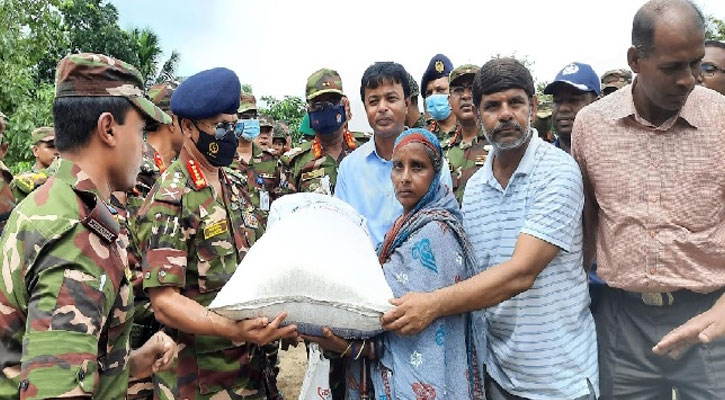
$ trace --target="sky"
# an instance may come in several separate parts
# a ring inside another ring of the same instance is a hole
[[[323,67],[334,69],[341,75],[344,91],[351,100],[353,116],[350,126],[351,130],[370,131],[359,94],[361,75],[368,66],[377,61],[394,61],[403,65],[418,82],[432,57],[439,52],[447,55],[455,66],[470,63],[482,65],[494,55],[512,55],[532,61],[531,72],[537,82],[553,80],[558,71],[570,62],[577,61],[590,64],[599,75],[610,69],[627,67],[626,52],[630,44],[631,25],[634,14],[645,0],[437,0],[337,1],[323,0],[111,0],[119,11],[120,26],[125,29],[149,27],[158,34],[166,57],[174,49],[182,53],[178,73],[182,77],[213,67],[226,67],[235,71],[243,82],[253,86],[255,96],[271,95],[280,98],[286,95],[304,97],[305,83],[310,74]],[[704,13],[725,21],[725,0],[695,0]]]

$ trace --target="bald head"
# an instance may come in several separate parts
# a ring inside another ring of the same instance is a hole
[[[656,45],[655,40],[655,31],[659,28],[665,28],[676,27],[683,30],[688,33],[693,32],[701,32],[704,38],[705,26],[705,19],[698,7],[688,0],[652,0],[643,5],[635,15],[633,22],[632,37],[632,45],[637,48],[641,55],[645,57],[649,55]]]

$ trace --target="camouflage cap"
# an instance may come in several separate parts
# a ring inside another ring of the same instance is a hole
[[[336,71],[329,69],[323,68],[311,74],[307,81],[306,90],[306,99],[310,100],[320,95],[327,93],[337,93],[344,96],[342,85],[341,77]]]
[[[452,84],[455,80],[468,75],[474,76],[480,70],[479,66],[471,64],[464,64],[452,70],[449,76],[449,83]]]
[[[256,99],[254,95],[250,92],[242,91],[240,99],[240,105],[236,113],[242,113],[246,111],[253,110],[258,110],[257,108]]]
[[[166,112],[170,110],[170,100],[174,91],[179,85],[177,82],[167,81],[160,84],[154,85],[150,87],[148,91],[148,95],[151,101],[158,107]]]
[[[55,136],[55,132],[53,127],[43,126],[45,127],[39,127],[34,130],[31,134],[32,142],[35,144],[41,141],[45,141],[54,140]]]
[[[129,64],[104,55],[86,53],[69,55],[63,58],[57,65],[55,90],[56,98],[67,97],[125,97],[140,111],[150,118],[162,124],[168,124],[172,122],[171,117],[153,103],[145,96],[142,76],[136,68]]]
[[[553,106],[553,102],[550,96],[545,95],[539,97],[538,105],[537,110],[536,117],[543,119],[550,117],[552,114]]]
[[[624,69],[616,69],[605,72],[601,77],[602,89],[611,87],[613,88],[620,89],[625,86],[632,82],[632,74],[630,70]]]
[[[273,128],[274,124],[274,122],[272,118],[268,116],[261,116],[259,119],[260,123],[260,127],[264,127]]]
[[[418,84],[411,74],[407,73],[410,89],[410,96],[412,97],[416,97],[420,95],[420,89]]]
[[[272,133],[272,137],[273,139],[277,138],[281,138],[286,139],[289,134],[288,126],[285,123],[281,122],[275,122]]]

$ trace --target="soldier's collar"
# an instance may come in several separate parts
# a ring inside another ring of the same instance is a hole
[[[75,163],[71,161],[59,158],[54,175],[57,179],[65,182],[77,191],[81,191],[93,193],[96,196],[100,196],[100,191],[93,181],[90,178],[88,174],[84,171]]]

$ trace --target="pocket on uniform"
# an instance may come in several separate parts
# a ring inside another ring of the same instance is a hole
[[[201,395],[212,394],[226,389],[245,396],[253,395],[259,392],[260,385],[262,381],[261,368],[254,368],[261,360],[257,351],[250,359],[250,345],[235,346],[228,340],[222,338],[200,335],[196,335],[195,340],[199,388]]]
[[[197,266],[200,292],[205,293],[218,290],[230,279],[236,268],[237,262],[236,251],[228,221],[224,220],[204,225],[202,233],[202,240],[198,242],[196,247],[198,260]]]
[[[91,335],[70,331],[31,331],[26,333],[23,339],[24,352],[21,362],[20,398],[53,398],[71,394],[81,397],[91,395],[97,390],[99,382],[96,353],[98,344],[96,337]],[[48,359],[56,360],[49,364]]]

